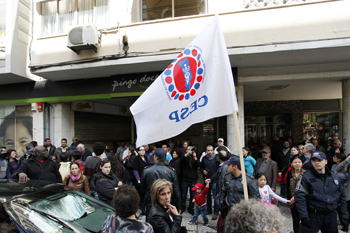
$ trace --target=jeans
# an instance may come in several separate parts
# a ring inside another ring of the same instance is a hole
[[[214,204],[214,215],[218,216],[219,214],[218,206],[219,204],[219,200],[216,196],[217,194],[217,190],[216,188],[217,184],[216,182],[214,183],[210,183],[209,186],[209,191],[207,195],[207,206],[208,212],[212,213],[212,206],[211,191],[213,192]]]
[[[196,181],[186,181],[182,180],[181,183],[182,194],[181,201],[181,209],[184,210],[186,209],[186,199],[188,188],[190,189],[190,199],[189,204],[190,202],[188,209],[192,209],[193,212],[194,207],[194,203],[192,201],[194,197],[194,191],[191,190],[194,186],[196,183]]]
[[[204,207],[198,207],[198,206],[196,207],[192,221],[192,222],[196,222],[199,215],[201,215],[203,219],[205,225],[206,224],[207,224],[209,220],[208,219],[206,215],[206,205],[202,206]]]
[[[98,193],[95,191],[90,190],[91,196],[98,200],[99,200]]]
[[[282,197],[286,197],[287,195],[286,190],[286,186],[283,182],[283,179],[280,184],[280,190],[281,188],[280,193]]]

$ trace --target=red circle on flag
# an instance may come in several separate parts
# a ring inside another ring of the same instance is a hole
[[[202,62],[198,61],[198,67],[200,67],[201,63]]]
[[[168,69],[172,68],[173,64],[171,64],[166,68]]]
[[[198,82],[201,82],[202,80],[202,76],[198,76],[197,79]]]
[[[172,79],[169,75],[168,78],[167,76],[165,80],[166,82],[166,83],[170,84],[172,81]]]
[[[184,95],[181,95],[179,98],[180,102],[181,101],[184,99]]]
[[[195,95],[196,92],[193,88],[190,93],[191,96]]]
[[[180,53],[178,56],[178,58],[182,57],[183,55],[183,53]]]
[[[195,49],[192,50],[192,55],[195,56],[197,56],[197,50]]]
[[[171,97],[174,97],[175,96],[177,92],[175,91],[173,91],[171,95]]]
[[[182,93],[186,93],[190,91],[190,90],[194,84],[197,70],[197,63],[195,59],[191,57],[184,57],[179,60],[174,66],[173,71],[173,76],[175,84],[177,90]],[[186,78],[184,72],[188,75],[187,77],[189,78]],[[187,73],[185,68],[187,68]]]

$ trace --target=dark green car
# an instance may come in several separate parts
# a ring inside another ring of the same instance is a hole
[[[0,201],[2,202],[0,208],[0,222],[8,228],[12,228],[10,232],[50,233],[67,232],[100,232],[104,221],[108,215],[114,214],[114,209],[108,205],[84,193],[70,189],[64,185],[56,184],[49,184],[44,181],[30,181],[24,184],[16,181],[8,180],[0,180]]]

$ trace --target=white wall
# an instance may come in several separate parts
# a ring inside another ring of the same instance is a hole
[[[350,1],[333,1],[321,3],[256,10],[246,10],[224,14],[220,16],[226,42],[228,48],[232,47],[247,46],[274,43],[279,43],[349,37],[350,35],[350,15],[348,9],[350,9]],[[175,49],[184,49],[191,41],[208,23],[212,18],[211,14],[207,16],[195,16],[144,22],[127,25],[126,32],[129,39],[129,53],[140,54],[154,53],[162,51],[162,53],[173,53]],[[102,47],[98,53],[90,52],[82,52],[79,56],[67,48],[67,36],[60,37],[35,39],[33,46],[33,58],[32,62],[36,65],[54,63],[75,60],[83,58],[117,54],[119,53],[119,45],[117,39],[121,37],[124,33],[124,28],[122,28],[120,35],[111,35],[103,36],[102,41]],[[221,1],[209,1],[209,4],[219,4]],[[135,9],[133,8],[132,14],[134,18]],[[125,9],[125,4],[119,9]],[[124,20],[125,23],[131,20]],[[123,21],[121,26],[124,27]],[[40,16],[36,15],[36,19]]]

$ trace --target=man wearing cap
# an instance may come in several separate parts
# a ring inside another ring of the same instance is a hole
[[[327,163],[327,158],[325,154],[317,151],[313,153],[311,157],[312,167],[302,175],[296,187],[295,196],[296,207],[300,215],[301,221],[299,232],[309,232],[316,233],[320,230],[323,232],[338,232],[337,225],[337,210],[340,221],[343,227],[343,231],[348,232],[349,216],[347,209],[346,198],[344,188],[339,177],[334,173],[333,173],[326,167]]]
[[[224,145],[224,139],[222,138],[218,138],[217,145],[218,145],[214,150],[214,154],[215,156],[218,152],[217,151],[218,147],[222,146],[226,148],[228,152],[230,152],[229,148]]]
[[[224,225],[226,216],[233,205],[234,205],[245,199],[244,198],[244,191],[242,182],[242,175],[240,161],[239,157],[233,155],[227,162],[227,168],[228,174],[225,175],[224,182],[219,194],[219,208],[223,221],[221,225],[221,232],[225,231],[224,230]],[[260,196],[259,189],[258,185],[255,179],[250,175],[246,172],[246,178],[248,194],[248,198],[254,198],[260,200]]]
[[[263,158],[258,159],[254,169],[254,174],[253,172],[254,178],[259,173],[264,173],[267,179],[267,184],[271,187],[274,192],[276,191],[277,179],[277,174],[278,170],[276,162],[270,159],[271,153],[272,152],[268,149],[263,149],[262,154]]]
[[[178,211],[180,209],[181,199],[179,185],[176,172],[174,168],[166,166],[164,163],[166,160],[166,151],[160,148],[157,148],[154,153],[154,159],[155,165],[145,168],[142,174],[141,181],[141,189],[145,191],[146,193],[145,197],[147,206],[146,211],[147,212],[146,219],[150,209],[152,205],[150,191],[152,184],[158,179],[165,179],[173,183],[173,195],[175,199],[175,205]]]

